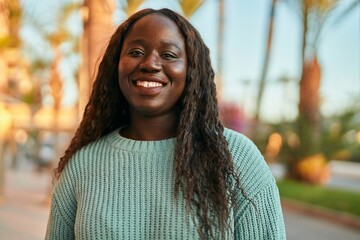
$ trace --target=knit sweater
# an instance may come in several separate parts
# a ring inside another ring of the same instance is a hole
[[[46,239],[76,239],[87,240],[130,239],[154,239],[158,240],[181,239],[200,239],[198,231],[198,219],[188,208],[181,192],[177,195],[174,194],[175,164],[173,156],[176,142],[176,138],[156,141],[136,141],[122,137],[117,130],[84,147],[75,153],[64,169],[54,188],[46,235]],[[224,134],[228,142],[229,148],[246,197],[240,189],[236,189],[237,195],[238,207],[230,211],[230,227],[226,232],[226,239],[260,240],[269,239],[285,239],[285,230],[278,192],[274,179],[262,156],[254,144],[242,134],[225,128]]]

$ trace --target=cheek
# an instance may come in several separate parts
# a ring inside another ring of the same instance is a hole
[[[183,82],[184,85],[187,73],[187,66],[186,62],[182,62],[173,66],[171,70],[172,70],[172,74],[179,82]]]
[[[176,68],[174,69],[178,79],[179,79],[179,86],[180,94],[181,96],[185,88],[186,83],[187,71],[187,67],[186,62],[182,64],[181,64]]]
[[[125,60],[121,60],[119,63],[118,68],[118,80],[121,90],[123,86],[127,81],[125,80],[127,80],[130,73],[129,68],[129,62]]]
[[[118,68],[119,76],[121,76],[126,75],[128,71],[129,61],[128,61],[125,59],[121,60],[119,62]]]

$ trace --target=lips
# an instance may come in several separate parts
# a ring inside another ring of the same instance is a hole
[[[163,85],[162,83],[153,81],[135,81],[135,85],[140,87],[151,88],[158,87],[162,87]]]
[[[167,81],[157,76],[152,75],[148,75],[140,74],[142,75],[137,75],[132,78],[131,77],[131,82],[134,87],[133,90],[134,88],[135,93],[136,93],[142,96],[155,96],[161,93],[166,85],[167,85]]]
[[[163,87],[168,83],[166,82],[160,78],[155,76],[139,75],[132,78],[132,82],[134,86],[146,88],[154,88]]]

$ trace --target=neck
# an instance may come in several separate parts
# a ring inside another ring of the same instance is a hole
[[[156,117],[136,116],[137,117],[131,116],[131,120],[128,126],[121,130],[121,135],[127,138],[135,140],[152,141],[157,140],[161,140],[176,137],[178,122],[176,116],[173,114],[169,115],[164,115]]]

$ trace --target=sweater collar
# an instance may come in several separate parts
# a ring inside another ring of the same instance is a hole
[[[165,152],[174,150],[176,142],[176,138],[171,138],[162,140],[150,141],[142,141],[129,139],[124,137],[120,135],[120,128],[118,128],[106,136],[106,140],[114,147],[127,151],[140,152],[148,153],[153,152]]]

